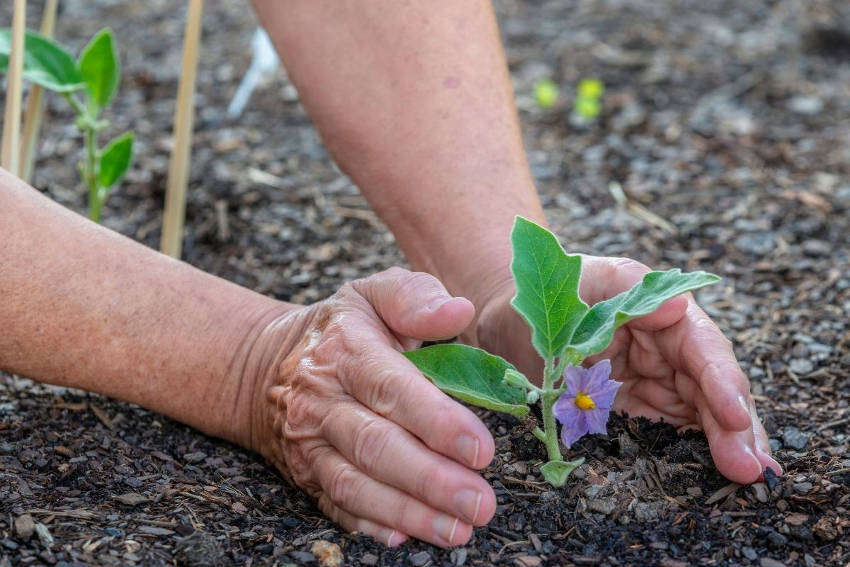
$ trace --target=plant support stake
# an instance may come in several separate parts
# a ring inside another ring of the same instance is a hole
[[[188,182],[194,114],[194,103],[197,63],[200,40],[203,5],[203,0],[189,0],[187,20],[185,29],[184,48],[174,121],[174,144],[169,167],[160,251],[172,257],[179,258],[181,254],[182,238],[185,214],[186,192]]]
[[[18,176],[20,172],[20,119],[22,95],[22,76],[23,70],[26,6],[26,0],[15,0],[13,16],[11,40],[11,47],[7,80],[7,86],[2,144],[2,152],[0,152],[0,165],[14,175]]]
[[[31,181],[36,152],[36,148],[40,131],[44,110],[44,88],[34,83],[30,89],[24,116],[23,134],[19,166],[21,178],[28,183]],[[43,36],[51,38],[54,32],[59,0],[47,0],[44,9],[40,31]]]

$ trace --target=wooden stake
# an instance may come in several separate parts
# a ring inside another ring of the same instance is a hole
[[[188,14],[185,29],[183,52],[174,123],[174,147],[170,158],[160,251],[175,258],[180,258],[185,214],[186,192],[188,182],[194,117],[194,99],[198,53],[200,42],[203,0],[189,0]]]
[[[26,0],[14,0],[14,6],[11,41],[11,49],[7,77],[7,86],[2,143],[2,149],[0,153],[0,165],[14,175],[19,175],[20,137],[20,120],[22,93],[22,79],[25,32],[26,8]]]
[[[25,182],[30,183],[32,175],[32,171],[36,153],[36,149],[44,112],[44,88],[33,84],[30,89],[24,116],[23,135],[20,159],[20,176]],[[59,0],[47,0],[43,14],[40,32],[44,36],[49,38],[53,37]]]

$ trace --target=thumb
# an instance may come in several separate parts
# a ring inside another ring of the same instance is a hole
[[[467,298],[451,296],[440,281],[430,274],[419,272],[413,272],[400,268],[391,268],[385,271],[352,283],[353,288],[370,303],[386,326],[399,335],[418,340],[442,340],[457,336],[469,325],[474,316],[475,308]]]

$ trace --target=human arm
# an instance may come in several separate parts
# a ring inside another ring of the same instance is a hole
[[[253,0],[262,20],[275,42],[290,75],[335,158],[390,227],[413,268],[434,273],[451,292],[471,298],[477,309],[477,318],[462,338],[505,356],[525,370],[539,366],[539,359],[528,345],[528,330],[508,304],[514,291],[510,279],[510,230],[515,214],[546,224],[524,156],[506,66],[489,1],[409,3],[390,2],[340,3],[327,0],[307,3]],[[689,296],[668,302],[657,314],[634,321],[618,332],[615,342],[605,354],[613,359],[616,378],[626,381],[615,408],[705,429],[719,470],[734,481],[754,482],[766,466],[781,470],[769,454],[767,436],[755,412],[747,378],[740,369],[729,342]],[[624,259],[585,257],[581,294],[591,304],[632,286],[648,268]]]
[[[494,453],[492,436],[472,413],[423,381],[398,350],[415,347],[418,340],[446,338],[457,334],[472,318],[472,306],[464,299],[452,299],[433,277],[397,269],[348,284],[331,298],[307,307],[275,301],[178,262],[93,223],[61,207],[0,168],[0,362],[1,369],[49,383],[93,391],[133,402],[257,451],[315,496],[323,510],[349,529],[363,531],[395,546],[409,535],[448,547],[468,540],[472,525],[488,522],[496,506],[492,489],[470,469],[485,467]],[[408,469],[387,456],[398,453],[403,446]]]

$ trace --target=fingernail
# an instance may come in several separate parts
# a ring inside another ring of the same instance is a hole
[[[758,470],[760,471],[762,470],[762,466],[760,461],[756,455],[751,447],[745,444],[743,448],[747,454],[749,454],[756,465]]]
[[[431,301],[427,306],[427,310],[432,312],[437,311],[440,307],[453,299],[452,297],[448,296],[440,296]]]
[[[453,539],[457,525],[458,520],[457,518],[444,515],[439,515],[434,519],[433,526],[435,534],[440,538],[453,545]]]
[[[480,492],[470,489],[462,489],[455,494],[454,499],[455,506],[470,524],[474,524],[477,518],[479,511],[482,495]]]
[[[387,547],[394,547],[399,545],[405,541],[405,538],[395,530],[389,530],[389,534],[386,538],[384,542]]]
[[[458,438],[456,445],[458,452],[467,462],[469,466],[474,468],[477,462],[479,451],[479,439],[471,437],[467,435],[463,435]]]

